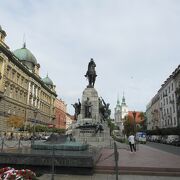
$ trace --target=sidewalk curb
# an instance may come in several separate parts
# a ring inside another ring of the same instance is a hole
[[[119,167],[118,170],[119,170],[119,174],[134,175],[150,175],[167,176],[176,176],[180,177],[180,168],[161,168],[143,167]],[[111,166],[96,166],[94,172],[99,174],[103,173],[104,174],[114,174],[115,172],[115,167]]]

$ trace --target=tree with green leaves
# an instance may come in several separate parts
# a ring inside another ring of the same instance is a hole
[[[21,117],[15,115],[11,115],[7,121],[8,126],[9,126],[13,128],[18,128],[22,127],[23,123],[24,123],[24,119]]]
[[[140,127],[139,125],[139,131],[146,131],[147,129],[147,121],[146,114],[143,112],[142,111],[139,115],[139,116],[141,120],[139,123]]]
[[[124,126],[124,133],[127,137],[128,136],[132,133],[134,134],[135,132],[133,131],[135,131],[134,127],[134,123],[132,119],[132,117],[128,116],[125,117]]]

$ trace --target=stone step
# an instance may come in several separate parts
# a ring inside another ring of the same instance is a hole
[[[180,176],[180,169],[178,168],[160,168],[144,167],[120,167],[118,168],[118,172],[119,174],[123,174],[144,175],[151,175],[168,176]],[[96,166],[95,169],[95,173],[113,174],[115,173],[115,167],[113,166],[105,166],[107,167],[101,166]]]
[[[121,175],[121,174],[130,175],[150,175],[154,176],[152,175],[157,176],[178,176],[178,177],[180,176],[180,172],[166,172],[150,171],[131,171],[123,170],[119,170],[118,174]],[[95,168],[94,173],[101,174],[115,174],[115,170],[96,170]]]

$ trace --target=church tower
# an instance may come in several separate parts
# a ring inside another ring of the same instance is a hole
[[[128,106],[126,105],[125,96],[124,98],[124,94],[123,92],[123,96],[121,104],[120,103],[119,98],[118,96],[117,102],[114,113],[115,123],[115,124],[119,127],[121,134],[124,128],[124,124],[123,126],[125,116],[129,115],[128,114]]]
[[[121,109],[120,100],[119,102],[119,98],[118,96],[117,103],[115,109],[114,117],[115,119],[115,124],[119,127],[121,134],[123,130],[124,129],[123,122],[121,117],[122,117]]]
[[[123,96],[121,106],[121,118],[123,121],[126,115],[127,117],[128,113],[128,106],[126,104],[124,94],[123,92]]]
[[[115,119],[115,123],[118,124],[121,120],[121,107],[119,99],[119,98],[118,96],[117,103],[115,109],[114,117]]]

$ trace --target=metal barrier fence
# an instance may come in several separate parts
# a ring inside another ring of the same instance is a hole
[[[32,140],[25,141],[20,139],[18,140],[7,140],[3,138],[0,140],[1,153],[2,152],[6,149],[19,149],[25,147],[30,147],[32,143]]]

